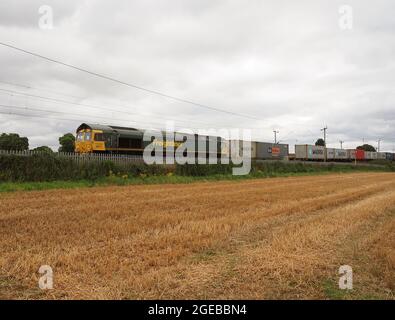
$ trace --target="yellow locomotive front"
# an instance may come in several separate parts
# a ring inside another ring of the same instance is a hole
[[[106,152],[104,141],[102,141],[103,132],[101,130],[81,129],[77,131],[75,146],[75,153],[85,153],[102,152]]]

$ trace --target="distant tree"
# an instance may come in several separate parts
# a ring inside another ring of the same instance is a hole
[[[38,147],[34,149],[33,150],[33,151],[45,153],[51,153],[52,155],[53,151],[50,147],[46,146],[41,146],[39,147]]]
[[[315,145],[318,146],[324,146],[325,148],[325,141],[321,138],[320,138],[316,141]]]
[[[28,138],[24,137],[20,137],[19,134],[13,133],[8,134],[4,133],[3,132],[0,136],[0,149],[3,150],[15,150],[17,151],[28,150],[29,147]]]
[[[68,133],[59,138],[59,142],[60,146],[59,148],[59,152],[74,152],[75,148],[75,138],[73,134],[72,133]]]
[[[367,151],[371,151],[375,152],[376,151],[375,147],[372,147],[374,146],[367,144],[365,144],[361,146],[356,147],[358,148],[356,149]]]

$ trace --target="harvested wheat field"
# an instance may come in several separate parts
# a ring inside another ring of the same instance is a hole
[[[348,299],[363,298],[394,299],[395,283],[395,173],[361,173],[252,180],[169,185],[131,186],[7,193],[0,195],[0,298],[23,299],[84,299],[88,298],[109,299],[200,299],[290,299]],[[54,289],[47,291],[38,290],[39,266],[49,264],[54,271]],[[353,268],[353,291],[338,290],[338,268],[346,264]]]

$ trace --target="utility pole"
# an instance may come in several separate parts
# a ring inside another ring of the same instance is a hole
[[[382,140],[380,139],[378,139],[377,143],[378,141],[378,145],[377,152],[380,152],[380,144]]]
[[[327,155],[326,142],[326,132],[328,128],[326,125],[325,127],[320,130],[324,132],[324,160],[326,163],[327,159]]]
[[[344,141],[340,140],[339,143],[340,141],[340,145],[341,149],[343,149],[343,145]]]
[[[273,130],[274,134],[274,143],[277,144],[277,133],[279,133],[279,131]]]
[[[324,132],[324,142],[326,148],[326,132],[328,128],[326,125],[325,127],[320,130]]]

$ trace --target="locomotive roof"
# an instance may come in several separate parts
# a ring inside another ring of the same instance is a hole
[[[142,131],[135,128],[126,127],[114,126],[105,125],[95,124],[82,123],[77,129],[77,132],[83,129],[98,130],[100,130],[110,132],[120,132],[125,131],[140,132]]]

